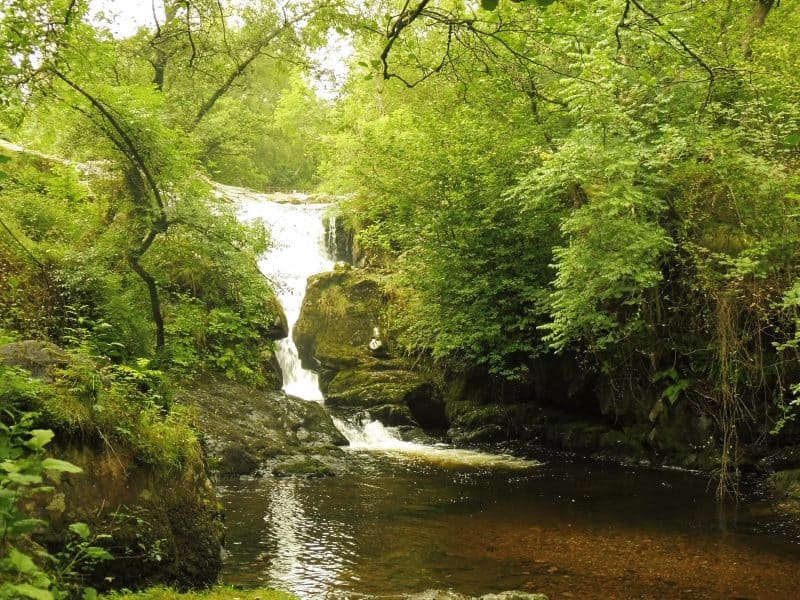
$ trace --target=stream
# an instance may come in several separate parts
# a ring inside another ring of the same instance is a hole
[[[223,582],[244,587],[272,586],[306,599],[379,597],[391,599],[436,588],[475,596],[512,589],[546,593],[550,598],[659,599],[788,599],[800,597],[795,578],[800,562],[800,519],[777,516],[753,485],[745,485],[745,501],[736,506],[717,505],[707,476],[682,471],[623,466],[579,460],[529,448],[511,455],[458,450],[432,438],[428,443],[404,442],[395,431],[376,422],[336,423],[350,442],[346,475],[321,479],[275,478],[223,482],[217,489],[225,508],[227,535]],[[259,265],[276,286],[291,327],[298,317],[308,275],[333,268],[326,248],[321,218],[328,205],[302,203],[303,197],[275,203],[266,196],[220,185],[221,193],[239,203],[241,219],[263,218],[272,231],[272,248]],[[323,400],[315,374],[302,368],[290,334],[277,351],[287,394],[318,402]]]

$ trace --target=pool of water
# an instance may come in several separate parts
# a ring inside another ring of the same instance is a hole
[[[633,468],[550,457],[542,462],[445,460],[414,454],[352,452],[353,472],[339,477],[320,479],[273,479],[227,482],[219,486],[220,497],[226,508],[227,537],[223,581],[234,585],[278,587],[308,599],[327,598],[396,597],[429,589],[449,589],[472,596],[511,589],[545,592],[550,598],[659,599],[668,598],[783,599],[800,598],[796,577],[800,562],[800,523],[784,517],[779,519],[755,499],[733,507],[718,507],[706,477],[679,471]]]

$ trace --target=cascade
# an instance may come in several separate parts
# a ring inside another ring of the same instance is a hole
[[[326,247],[329,255],[334,261],[338,259],[337,234],[336,228],[337,226],[335,214],[328,217],[327,236]]]
[[[261,219],[270,226],[271,242],[270,249],[259,261],[259,268],[272,283],[286,315],[289,328],[288,336],[276,343],[276,357],[280,365],[284,382],[283,390],[286,394],[306,400],[321,402],[323,398],[319,385],[317,374],[302,367],[292,333],[300,313],[308,276],[333,269],[333,262],[326,253],[322,215],[329,205],[305,202],[309,196],[302,194],[292,194],[289,202],[275,202],[270,196],[228,186],[217,186],[223,195],[237,201],[240,219],[247,221]]]

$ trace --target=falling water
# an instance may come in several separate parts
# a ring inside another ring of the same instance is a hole
[[[273,283],[289,324],[289,335],[277,343],[276,354],[283,376],[285,393],[302,399],[321,402],[323,398],[319,385],[317,374],[302,367],[292,335],[293,330],[300,313],[308,277],[317,273],[332,270],[333,263],[327,254],[322,216],[329,204],[307,203],[308,196],[303,194],[285,195],[286,201],[281,202],[275,201],[274,197],[228,186],[219,186],[220,193],[238,202],[240,219],[248,221],[260,218],[269,225],[271,240],[270,250],[259,260],[259,268]]]
[[[328,218],[327,235],[326,245],[329,254],[334,260],[338,260],[337,234],[336,227],[337,229],[336,216],[331,214]]]

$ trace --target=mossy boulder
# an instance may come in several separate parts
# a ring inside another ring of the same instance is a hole
[[[320,404],[290,397],[281,392],[257,390],[231,382],[209,381],[193,384],[178,395],[179,402],[195,407],[209,460],[222,477],[247,475],[260,476],[272,473],[276,465],[300,457],[306,460],[310,457],[326,464],[331,471],[339,471],[344,453],[341,448],[347,441],[336,428],[331,418]]]
[[[369,408],[367,412],[371,419],[379,421],[384,424],[392,427],[409,426],[414,426],[419,427],[419,423],[415,419],[409,408],[405,406],[393,404],[388,404]]]
[[[304,367],[321,372],[321,383],[330,381],[335,373],[344,368],[362,365],[372,365],[376,362],[369,348],[370,341],[376,337],[376,328],[380,337],[386,331],[383,313],[389,299],[378,280],[360,270],[346,268],[310,277],[302,309],[293,331],[294,340]]]
[[[294,330],[294,338],[303,366],[318,372],[326,404],[337,407],[368,408],[396,406],[395,412],[386,408],[371,413],[388,425],[414,423],[429,429],[444,429],[448,422],[440,396],[428,377],[414,370],[406,359],[396,353],[395,344],[385,319],[390,303],[390,295],[386,293],[379,277],[365,270],[343,266],[333,272],[316,275],[310,278],[301,313]],[[409,417],[400,419],[400,412]]]
[[[542,410],[534,404],[528,403],[507,404],[491,403],[486,404],[471,400],[451,400],[446,404],[447,416],[451,424],[449,434],[454,441],[465,444],[482,443],[493,443],[511,440],[535,440],[542,429]]]
[[[273,319],[268,329],[262,333],[268,338],[275,340],[285,338],[288,334],[289,329],[286,315],[281,305],[276,296],[272,295],[266,298],[264,307],[265,313],[273,315]]]
[[[221,567],[220,555],[223,533],[221,514],[214,489],[206,474],[199,447],[186,460],[182,466],[170,468],[139,464],[134,453],[119,444],[92,444],[62,441],[52,447],[53,454],[82,468],[83,474],[62,474],[57,480],[54,493],[30,501],[28,509],[38,513],[51,524],[39,540],[55,552],[64,545],[69,525],[76,522],[87,522],[93,534],[111,536],[98,542],[114,556],[113,560],[99,563],[90,575],[90,583],[99,589],[111,587],[136,589],[157,584],[165,584],[184,589],[212,584],[216,581]]]

